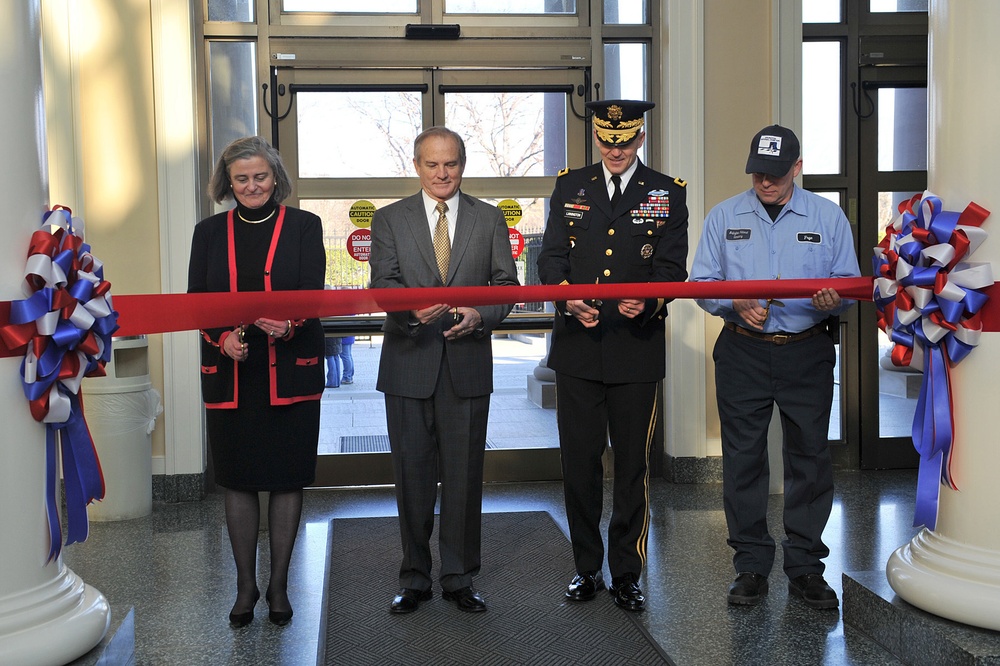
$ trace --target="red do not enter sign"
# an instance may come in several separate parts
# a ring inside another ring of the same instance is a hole
[[[347,240],[347,250],[351,257],[358,261],[366,262],[370,260],[371,234],[370,229],[364,228],[360,228],[351,232]]]

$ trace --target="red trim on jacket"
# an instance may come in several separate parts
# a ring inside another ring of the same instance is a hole
[[[322,391],[308,395],[285,397],[279,397],[277,393],[278,379],[277,357],[275,345],[279,338],[268,338],[268,349],[269,399],[271,405],[286,405],[311,400],[319,400],[322,396]],[[286,207],[280,204],[264,268],[264,291],[272,291],[271,271],[285,219]],[[229,275],[229,292],[237,292],[237,273],[235,243],[235,209],[231,209],[227,217],[227,247]],[[239,363],[234,362],[233,387],[233,400],[224,402],[204,403],[207,409],[230,409],[238,407],[238,383]],[[321,357],[314,359],[297,359],[296,364],[320,364]],[[221,344],[230,332],[226,332],[221,335],[220,350],[221,355]],[[294,338],[294,332],[290,331],[288,339]]]
[[[236,258],[234,235],[234,217],[236,209],[229,210],[227,218],[227,235],[229,278],[229,292],[237,292],[237,281]],[[238,381],[240,364],[233,361],[233,400],[211,403],[205,402],[206,409],[235,409],[238,405]],[[226,357],[222,351],[224,343],[228,336],[236,331],[224,332],[220,335],[219,346],[220,356]],[[203,332],[204,338],[211,340]]]

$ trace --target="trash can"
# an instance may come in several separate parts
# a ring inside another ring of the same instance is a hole
[[[96,521],[111,521],[131,519],[149,515],[152,510],[152,470],[151,435],[158,417],[163,411],[159,393],[152,387],[148,366],[148,343],[145,335],[112,338],[112,350],[105,377],[84,378],[81,387],[84,414],[98,454],[105,481],[105,498],[88,506],[89,519]]]

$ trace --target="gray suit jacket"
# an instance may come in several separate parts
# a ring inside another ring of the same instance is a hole
[[[453,384],[458,395],[465,398],[486,395],[493,391],[491,332],[510,312],[512,305],[476,306],[483,320],[482,332],[447,342],[442,333],[451,326],[446,317],[426,326],[418,324],[408,311],[388,313],[383,327],[384,338],[376,389],[384,393],[413,398],[429,398],[433,393],[446,343]],[[430,231],[420,192],[419,193],[376,211],[372,220],[370,265],[372,288],[441,287]],[[507,224],[499,209],[461,192],[446,286],[517,286],[516,268],[512,257]]]

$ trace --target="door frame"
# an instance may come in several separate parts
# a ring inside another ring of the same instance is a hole
[[[589,68],[576,66],[497,69],[425,67],[412,66],[405,68],[360,68],[276,67],[272,69],[270,107],[279,115],[277,140],[294,185],[290,205],[299,205],[302,199],[400,199],[420,190],[418,177],[370,178],[304,178],[299,175],[296,93],[301,90],[323,90],[326,85],[339,92],[377,88],[381,90],[420,90],[425,126],[444,123],[445,95],[456,90],[565,92],[569,97],[566,107],[566,166],[583,166],[590,158],[590,126],[581,116],[584,110],[582,95],[589,89]],[[554,480],[562,478],[560,451],[557,444],[549,448],[523,449],[486,449],[484,466],[484,480],[489,482]],[[394,483],[390,453],[321,454],[318,459],[315,486],[377,485]],[[553,189],[556,175],[523,177],[464,177],[462,190],[484,199],[531,198],[547,200]],[[376,324],[368,333],[378,335],[380,331]],[[662,450],[662,433],[656,439]],[[553,442],[557,442],[557,432],[552,431]]]

